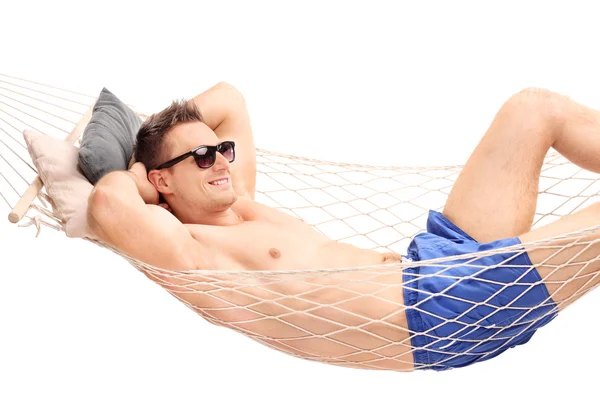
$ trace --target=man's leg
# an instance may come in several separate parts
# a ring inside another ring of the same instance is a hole
[[[600,282],[600,230],[571,238],[556,240],[549,243],[544,243],[544,248],[529,250],[528,255],[545,283],[551,296],[561,309],[574,301]],[[533,242],[575,232],[584,229],[600,225],[600,203],[596,203],[584,209],[566,216],[549,224],[522,235],[518,238],[524,243]]]
[[[576,103],[568,98],[542,89],[527,89],[513,96],[502,106],[491,125],[471,156],[453,187],[444,209],[443,214],[477,240],[483,242],[520,235],[530,230],[535,213],[541,168],[548,150],[553,147],[576,165],[595,172],[600,172],[600,112],[591,109]]]

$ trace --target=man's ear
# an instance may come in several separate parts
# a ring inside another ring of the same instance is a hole
[[[160,170],[151,170],[148,174],[148,179],[160,194],[170,194],[173,192],[171,187],[169,186],[168,182],[163,175]]]

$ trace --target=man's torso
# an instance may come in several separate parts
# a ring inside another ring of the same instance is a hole
[[[242,280],[245,285],[233,293],[224,289],[213,297],[179,294],[186,301],[204,310],[203,314],[208,315],[226,324],[260,336],[266,344],[297,355],[326,354],[342,362],[365,362],[375,368],[412,369],[412,356],[405,314],[402,308],[404,303],[401,268],[387,269],[359,270],[332,274],[312,273],[270,278],[261,282],[268,285],[268,290],[261,290],[259,278]],[[211,264],[207,268],[219,270],[308,270],[339,269],[401,262],[401,257],[394,253],[381,253],[334,241],[300,220],[284,213],[244,198],[237,201],[232,208],[245,221],[236,225],[226,226],[187,225],[190,232],[208,251],[207,259]],[[326,333],[331,331],[337,344],[324,337],[295,341],[290,338],[307,336],[305,329]],[[284,322],[277,318],[268,322],[262,320],[260,315],[277,315],[281,312],[287,315]],[[238,286],[238,282],[233,278],[232,282],[219,282],[218,287]],[[231,306],[239,301],[253,306],[249,308]],[[290,310],[306,310],[315,309],[308,313],[290,313]],[[374,349],[369,352],[357,351],[365,346]],[[363,328],[346,330],[341,327],[360,327],[366,324]],[[277,335],[286,340],[284,345],[276,339]],[[282,301],[287,308],[280,311]]]

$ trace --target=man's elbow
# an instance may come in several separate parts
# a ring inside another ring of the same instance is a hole
[[[229,99],[234,100],[243,104],[245,104],[245,100],[240,90],[237,89],[233,84],[223,81],[221,81],[215,85],[215,89],[219,90],[226,94]]]
[[[238,91],[236,87],[232,84],[225,81],[219,81],[215,86],[215,88],[217,88],[221,90],[236,91]]]
[[[88,199],[88,218],[90,221],[91,225],[102,225],[110,214],[108,211],[111,206],[113,195],[112,191],[104,187],[95,187],[90,195]]]

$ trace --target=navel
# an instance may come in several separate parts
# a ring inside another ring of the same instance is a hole
[[[402,258],[401,255],[394,253],[383,253],[383,263],[394,262],[402,262]]]
[[[269,251],[270,256],[276,259],[280,258],[281,254],[279,250],[275,248],[271,248]]]

